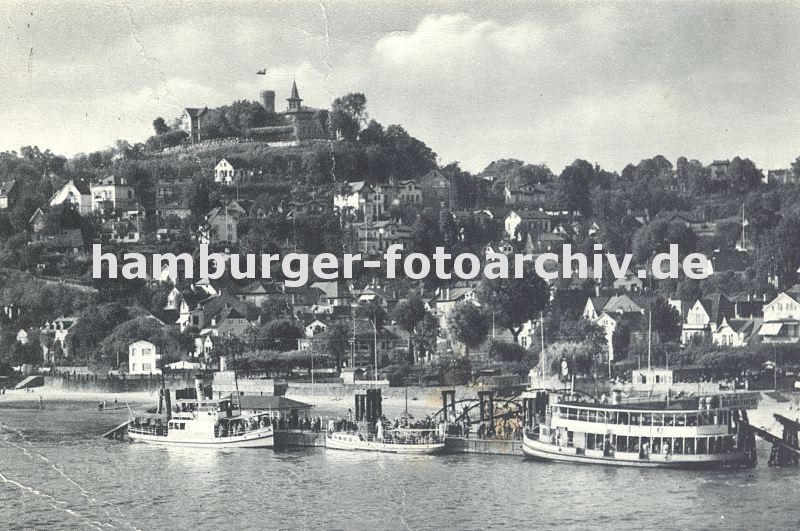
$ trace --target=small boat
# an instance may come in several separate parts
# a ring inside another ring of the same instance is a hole
[[[329,432],[326,438],[326,447],[330,449],[357,451],[367,451],[400,454],[430,455],[443,452],[445,448],[445,442],[435,429],[394,429],[384,433],[379,427],[377,435],[360,431],[339,431]]]
[[[127,426],[128,437],[132,441],[174,446],[229,448],[274,448],[274,436],[271,416],[269,412],[255,413],[248,415],[241,414],[241,406],[235,413],[231,397],[217,400],[203,398],[202,387],[197,385],[195,397],[183,399],[177,399],[174,413],[170,408],[169,391],[166,391],[167,415],[133,415]]]
[[[626,466],[664,468],[724,468],[753,466],[755,462],[755,444],[751,434],[739,429],[739,420],[747,422],[746,410],[758,404],[758,393],[735,393],[695,397],[678,401],[672,405],[665,401],[654,401],[626,404],[608,404],[583,401],[570,394],[538,392],[540,398],[545,397],[540,410],[544,413],[533,427],[524,432],[522,451],[526,456],[535,460]]]

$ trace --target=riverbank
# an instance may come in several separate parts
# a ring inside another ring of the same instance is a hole
[[[26,390],[6,390],[5,394],[0,394],[0,408],[15,406],[29,407],[34,409],[48,402],[84,402],[97,404],[104,401],[108,406],[113,406],[115,401],[118,407],[127,405],[139,407],[149,404],[157,404],[158,398],[157,391],[150,392],[144,391],[121,393],[112,393],[93,391],[77,391],[45,386],[33,388]]]
[[[47,402],[85,402],[88,408],[103,402],[110,408],[122,408],[127,404],[131,409],[140,411],[158,404],[158,390],[115,393],[92,391],[80,391],[46,386],[25,390],[6,390],[5,394],[0,394],[0,408],[36,409],[47,406]],[[416,418],[434,414],[442,408],[440,390],[445,388],[409,388],[407,403],[404,389],[395,389],[390,393],[384,392],[383,403],[384,414],[390,418],[400,416],[407,411]],[[749,411],[749,420],[754,426],[761,427],[775,434],[782,434],[782,427],[773,416],[779,414],[791,419],[800,419],[800,392],[782,392],[789,401],[781,402],[762,391],[758,409]],[[333,394],[325,393],[324,388],[316,389],[288,390],[286,397],[314,405],[314,414],[327,417],[346,416],[354,406],[353,395],[357,388],[351,388],[347,394],[339,392]],[[459,386],[456,390],[457,399],[475,398],[477,389]]]

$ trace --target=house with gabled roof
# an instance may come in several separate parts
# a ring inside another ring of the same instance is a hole
[[[505,186],[503,191],[505,204],[511,206],[520,206],[538,204],[544,203],[546,196],[546,190],[538,185],[530,183],[524,183],[518,184],[514,183],[510,183]]]
[[[235,178],[239,177],[242,168],[235,168],[227,159],[223,158],[217,163],[214,169],[215,182],[222,184],[228,185],[233,183]]]
[[[438,207],[443,204],[450,209],[451,196],[450,198],[450,178],[437,169],[433,169],[418,180],[422,191],[422,202],[428,205]]]
[[[536,210],[513,210],[506,215],[504,222],[504,227],[507,235],[511,238],[519,239],[522,233],[530,234],[531,233],[537,234],[541,232],[552,232],[553,224],[552,216],[542,211]]]
[[[134,207],[136,202],[134,189],[123,176],[110,175],[89,186],[92,204],[91,205],[92,211],[100,211],[104,212],[116,210],[125,210]]]
[[[92,210],[92,201],[90,189],[85,181],[74,179],[66,183],[52,195],[49,201],[49,206],[56,206],[66,203],[73,204],[80,215],[88,215]]]
[[[758,333],[762,341],[766,343],[797,343],[800,339],[800,296],[796,291],[790,290],[778,294],[775,298],[763,307],[763,323]]]
[[[696,337],[706,338],[711,337],[712,333],[718,328],[724,318],[732,319],[735,314],[735,306],[728,298],[719,293],[715,293],[704,296],[696,301],[687,312],[683,325],[681,340],[684,345]]]
[[[724,316],[722,321],[712,333],[712,340],[715,345],[737,347],[746,345],[753,339],[757,338],[763,320],[759,318],[743,319],[730,319]]]
[[[12,194],[14,193],[15,183],[15,179],[0,182],[0,210],[9,208]]]
[[[181,117],[181,128],[186,131],[193,142],[203,140],[203,125],[204,119],[208,111],[208,107],[198,108],[189,107],[184,109],[184,111]]]

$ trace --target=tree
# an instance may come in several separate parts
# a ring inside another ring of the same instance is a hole
[[[800,180],[800,157],[797,157],[791,164],[791,169],[794,176],[795,180]]]
[[[800,266],[800,212],[791,212],[785,214],[760,250],[758,259],[757,270],[769,275],[777,275],[781,287],[793,285],[796,279],[798,266]]]
[[[157,117],[153,122],[154,131],[156,135],[162,135],[166,133],[170,130],[164,119],[161,117]]]
[[[586,216],[590,216],[592,213],[591,190],[595,176],[595,168],[588,161],[577,159],[570,165],[564,168],[557,182],[557,191],[560,201],[566,210],[579,212]]]
[[[740,192],[752,190],[758,188],[763,180],[763,174],[749,158],[742,159],[737,156],[731,160],[727,173],[729,186],[731,190]]]
[[[331,111],[329,116],[331,123],[331,130],[347,141],[356,141],[359,132],[365,123],[367,118],[366,109],[366,96],[362,93],[350,93],[346,95],[335,99],[331,106]]]
[[[546,283],[534,273],[532,265],[525,268],[523,278],[493,279],[484,279],[477,290],[478,300],[491,312],[495,315],[495,322],[508,329],[513,336],[516,344],[523,324],[529,320],[537,318],[547,305],[549,300],[549,290]]]
[[[437,348],[437,343],[439,336],[439,319],[428,311],[421,322],[417,326],[416,342],[418,351],[421,353],[435,352]]]
[[[470,349],[478,348],[485,341],[488,331],[488,326],[486,318],[478,307],[469,302],[462,302],[455,306],[448,315],[447,319],[447,323],[450,334],[455,340],[463,344],[466,350],[465,353],[468,357]]]
[[[414,365],[415,357],[414,340],[417,332],[417,328],[423,321],[428,313],[421,298],[417,294],[412,294],[409,298],[397,304],[394,311],[394,319],[401,328],[409,334],[409,344],[408,361],[410,365]]]
[[[351,331],[343,322],[335,322],[321,335],[321,342],[325,352],[333,357],[338,372],[341,372],[343,361],[349,350],[352,337]]]
[[[278,351],[288,351],[297,349],[297,340],[304,336],[304,332],[302,328],[296,321],[285,319],[276,319],[266,323],[259,332],[259,348],[263,348]]]
[[[522,346],[515,343],[510,343],[499,341],[492,341],[489,348],[489,357],[506,362],[520,362],[525,358],[527,351]]]
[[[682,322],[681,317],[677,310],[661,297],[656,297],[650,305],[653,332],[654,331],[658,333],[662,341],[671,341],[680,339]]]
[[[732,220],[718,222],[715,231],[715,237],[720,248],[733,248],[739,239],[742,232],[741,223]]]

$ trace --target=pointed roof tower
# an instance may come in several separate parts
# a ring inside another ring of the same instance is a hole
[[[298,111],[302,110],[301,105],[302,100],[299,96],[299,93],[297,88],[296,81],[293,80],[293,83],[291,93],[291,97],[286,100],[289,102],[289,111]]]

